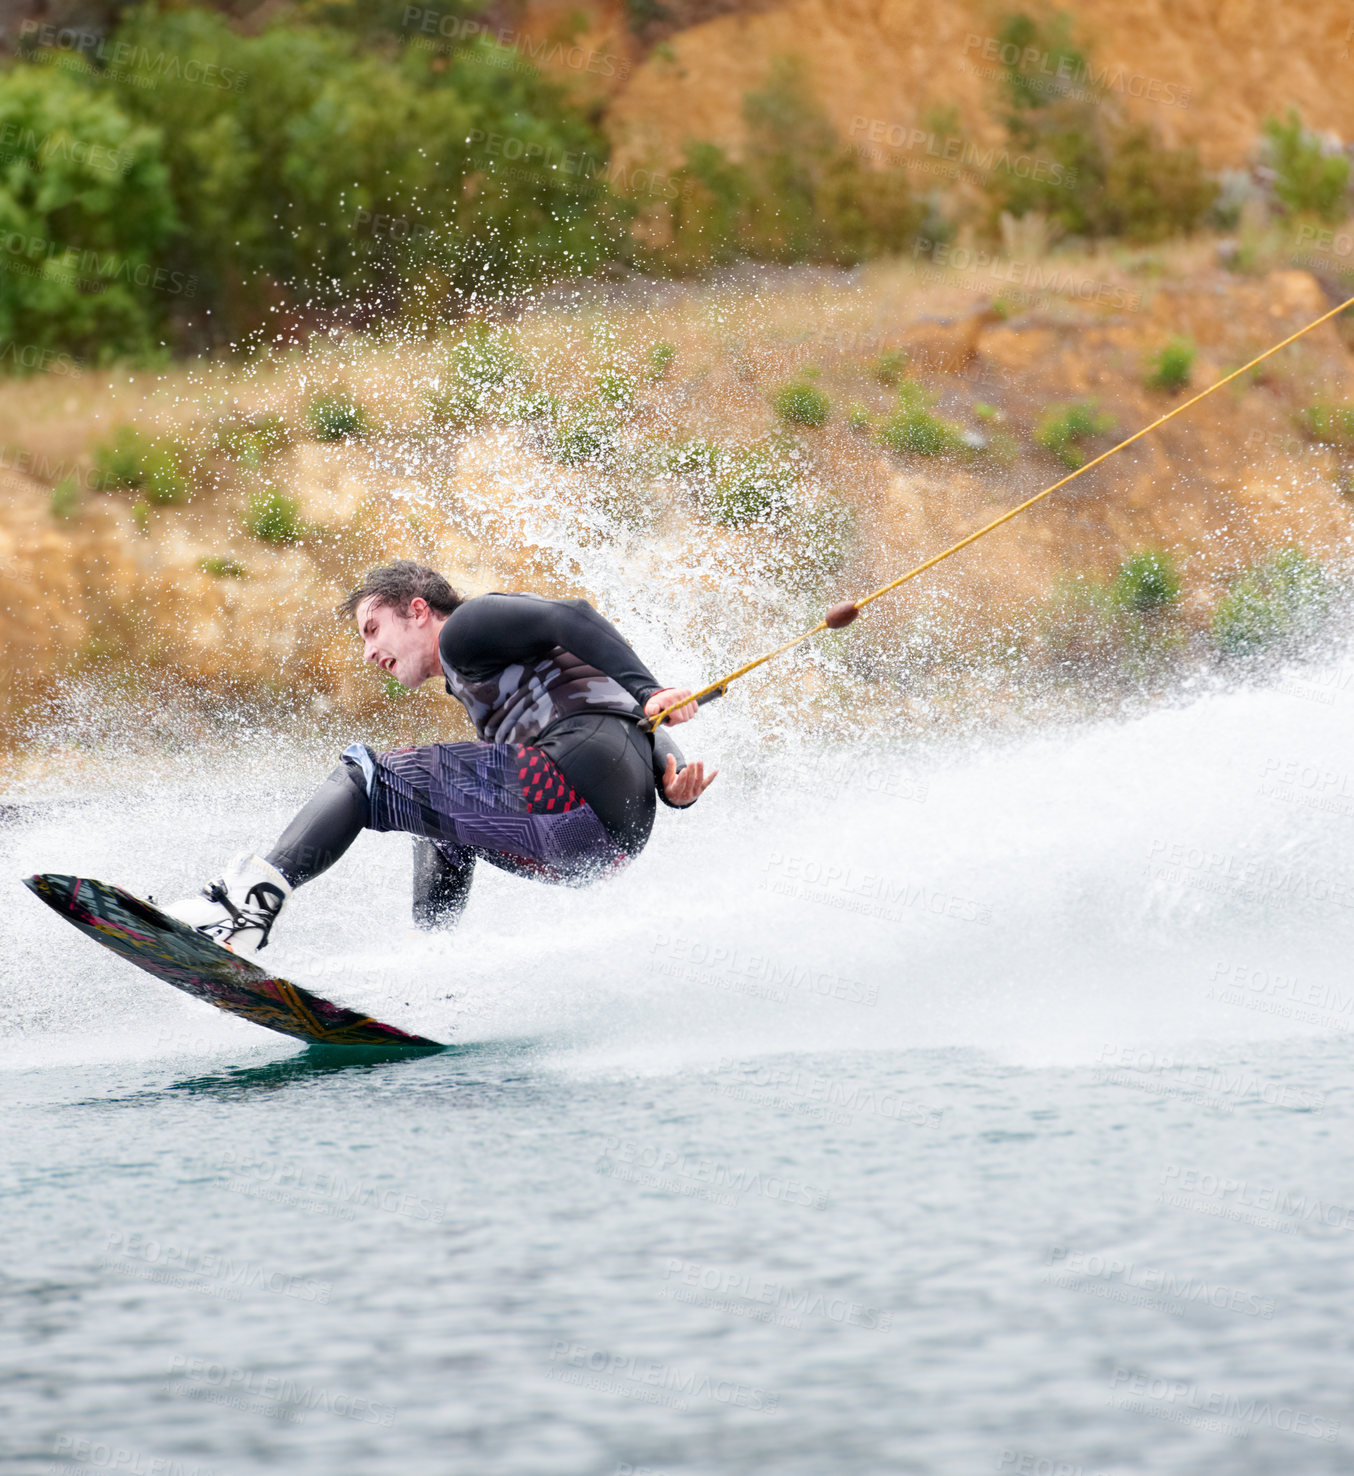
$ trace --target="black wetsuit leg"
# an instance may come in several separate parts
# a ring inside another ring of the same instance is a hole
[[[286,877],[293,887],[302,885],[325,871],[346,852],[369,821],[369,800],[363,772],[355,763],[345,760],[332,771],[316,793],[292,820],[265,859]]]
[[[475,855],[466,848],[457,848],[458,856],[454,859],[435,843],[424,837],[416,836],[413,843],[413,891],[412,912],[415,926],[427,930],[449,928],[455,925],[465,908],[474,874]]]

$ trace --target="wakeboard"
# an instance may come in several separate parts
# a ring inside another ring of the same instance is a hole
[[[388,1047],[439,1048],[441,1043],[400,1030],[351,1009],[327,1001],[299,986],[270,974],[249,959],[239,956],[122,888],[92,879],[56,874],[38,874],[24,880],[27,888],[83,933],[121,957],[200,1000],[259,1025],[312,1044],[344,1046],[375,1045]]]

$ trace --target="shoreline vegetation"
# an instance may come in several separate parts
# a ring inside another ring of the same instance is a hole
[[[801,54],[768,53],[762,76],[741,95],[731,137],[686,136],[676,151],[640,150],[622,107],[580,89],[589,13],[579,11],[564,34],[495,29],[464,4],[360,5],[354,0],[293,0],[252,24],[203,5],[133,6],[94,26],[20,19],[0,71],[0,340],[17,350],[0,368],[23,373],[38,355],[61,355],[88,366],[163,365],[178,356],[297,341],[334,327],[427,330],[549,283],[617,273],[681,280],[743,261],[847,266],[906,253],[942,266],[981,261],[1019,292],[1051,252],[1079,254],[1103,244],[1148,245],[1205,231],[1240,232],[1238,267],[1265,224],[1280,224],[1339,263],[1338,250],[1318,236],[1350,215],[1350,155],[1335,139],[1309,130],[1296,109],[1259,120],[1249,160],[1210,172],[1193,146],[1172,142],[1171,103],[1160,97],[1144,119],[1126,109],[1138,95],[1084,82],[1124,70],[1119,62],[1098,62],[1068,16],[1008,12],[975,52],[987,70],[980,116],[930,105],[907,123],[862,114],[834,123]],[[644,58],[649,69],[671,66],[661,41]]]

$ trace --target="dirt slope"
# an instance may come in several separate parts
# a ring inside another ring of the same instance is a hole
[[[533,541],[530,520],[476,536],[460,513],[475,504],[506,518],[521,487],[536,488],[536,518],[624,540],[609,499],[640,495],[657,510],[653,538],[686,549],[687,565],[735,571],[766,534],[721,528],[669,483],[637,483],[629,472],[556,465],[516,432],[485,425],[434,457],[436,487],[405,475],[398,437],[426,434],[419,389],[440,355],[437,345],[367,346],[358,341],[283,361],[269,379],[182,369],[159,381],[37,378],[14,387],[0,408],[0,608],[5,611],[8,650],[0,706],[14,719],[63,676],[156,684],[162,678],[205,694],[269,693],[369,722],[391,703],[329,611],[367,566],[398,555],[436,562],[469,591],[515,586],[585,596]],[[746,283],[662,290],[604,313],[617,345],[641,353],[658,338],[677,349],[668,378],[644,385],[633,423],[634,445],[669,446],[691,435],[739,447],[777,429],[769,398],[785,380],[811,370],[834,406],[828,425],[796,434],[811,477],[856,508],[859,535],[847,564],[822,585],[822,599],[867,591],[1058,477],[1064,469],[1032,436],[1048,406],[1093,397],[1118,428],[1090,445],[1097,452],[1179,401],[1143,383],[1149,360],[1173,334],[1187,333],[1199,348],[1193,381],[1199,388],[1322,312],[1329,300],[1310,274],[1280,268],[1241,278],[1212,265],[1205,242],[1142,258],[1058,260],[1062,290],[1044,289],[1000,316],[990,306],[1002,289],[974,270],[917,273],[910,261],[875,264],[856,273],[769,272],[754,293]],[[1304,406],[1354,402],[1354,356],[1329,325],[934,573],[852,631],[855,648],[882,654],[927,616],[934,662],[964,661],[998,630],[1037,631],[1039,612],[1060,581],[1109,573],[1132,550],[1164,547],[1178,559],[1196,628],[1238,571],[1293,543],[1331,565],[1349,564],[1354,518],[1350,453],[1310,443],[1299,430]],[[134,494],[88,492],[71,518],[52,510],[51,486],[72,471],[88,482],[91,446],[121,422],[203,438],[223,404],[284,415],[299,436],[266,475],[296,495],[313,533],[297,545],[267,546],[243,530],[244,481],[200,486],[190,504],[133,516]],[[874,370],[887,349],[905,349],[938,414],[994,444],[979,457],[897,456],[847,424],[846,407],[859,404],[878,425],[895,401]],[[576,309],[534,313],[515,330],[538,363],[554,362],[554,391],[587,391],[582,351],[600,320]],[[306,397],[331,381],[351,386],[387,431],[371,443],[320,446],[304,436]],[[1118,308],[1083,303],[1079,282],[1111,288]],[[230,558],[248,577],[214,577],[201,562]],[[422,695],[401,709],[416,724]]]
[[[861,117],[911,129],[933,108],[957,106],[967,129],[980,139],[998,136],[988,110],[998,63],[992,45],[1003,16],[1012,12],[1049,13],[1044,6],[964,0],[938,6],[919,0],[792,0],[774,7],[752,6],[672,33],[617,83],[606,121],[622,164],[646,158],[669,163],[689,136],[736,144],[742,135],[741,98],[763,80],[772,57],[790,52],[804,58],[822,103],[844,137],[859,136]],[[1348,85],[1354,13],[1331,0],[1275,5],[1259,0],[1073,0],[1055,8],[1074,17],[1074,37],[1089,53],[1097,76],[1133,117],[1154,121],[1167,141],[1195,143],[1209,168],[1240,167],[1246,162],[1265,117],[1297,104],[1309,126],[1354,138],[1354,93]],[[595,6],[596,34],[610,33],[616,46],[627,45],[613,6]],[[528,25],[542,24],[559,6],[529,5]]]

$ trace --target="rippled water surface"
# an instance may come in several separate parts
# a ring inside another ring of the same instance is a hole
[[[3,1303],[8,1468],[252,1473],[837,1473],[1348,1472],[1354,1459],[1348,1320],[1354,1228],[1350,1061],[1354,784],[1349,778],[1350,685],[1340,665],[1271,690],[1215,695],[1138,719],[952,752],[863,749],[750,759],[715,720],[699,752],[726,765],[719,787],[689,816],[664,815],[649,853],[611,885],[569,893],[484,874],[460,932],[432,941],[407,934],[408,842],[373,835],[287,911],[275,961],[298,981],[455,1044],[440,1056],[384,1060],[310,1052],[197,1003],[104,954],[18,888],[20,874],[59,868],[171,895],[274,832],[329,760],[241,749],[193,767],[51,781],[5,811]]]

